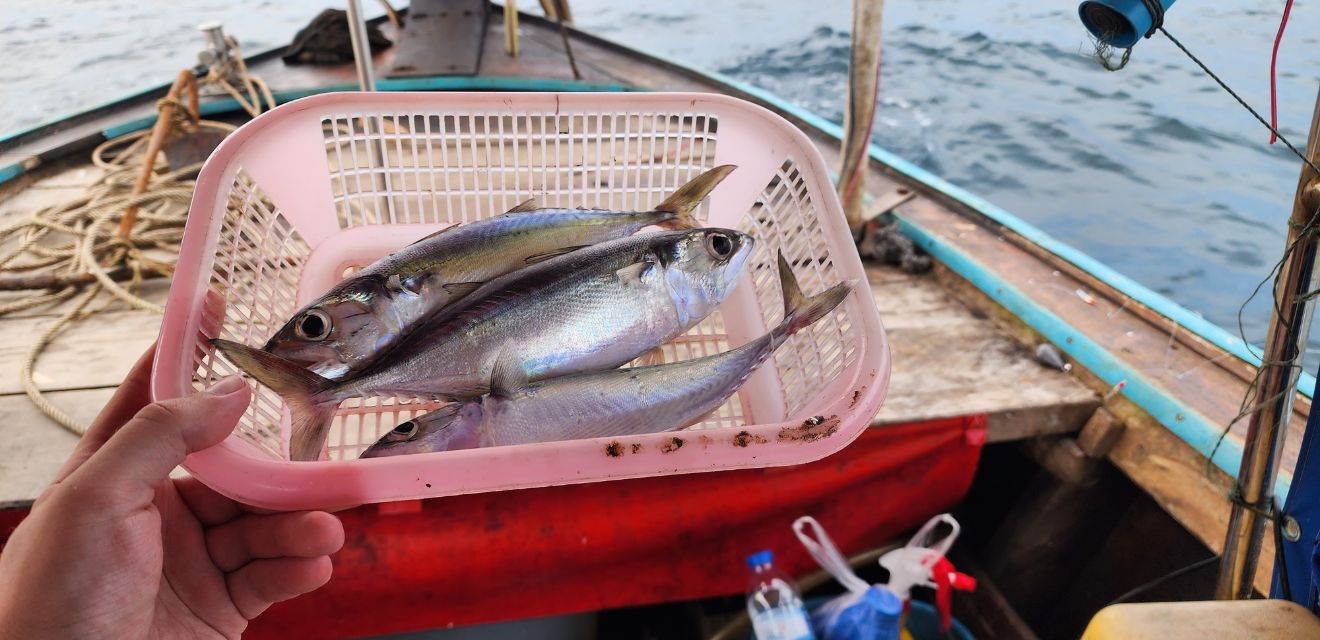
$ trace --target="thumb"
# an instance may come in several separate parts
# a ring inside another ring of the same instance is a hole
[[[217,444],[230,434],[249,405],[251,394],[249,387],[240,376],[231,376],[217,382],[206,390],[187,396],[149,404],[143,408],[108,440],[69,480],[76,486],[114,491],[140,492],[147,502],[152,499],[156,487],[188,454]]]

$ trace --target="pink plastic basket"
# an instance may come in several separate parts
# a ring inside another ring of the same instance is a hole
[[[402,398],[371,398],[343,403],[332,428],[325,461],[288,462],[289,413],[277,395],[257,384],[248,414],[226,442],[188,457],[185,468],[221,493],[255,506],[280,509],[333,508],[363,503],[668,474],[805,463],[841,449],[866,427],[882,401],[889,377],[889,354],[883,330],[841,209],[819,152],[802,133],[780,117],[747,102],[713,94],[337,93],[293,101],[253,120],[227,138],[201,170],[162,327],[152,382],[156,400],[185,395],[235,371],[204,339],[217,335],[258,347],[295,311],[345,274],[440,227],[499,214],[531,196],[546,205],[645,210],[691,178],[719,164],[739,165],[697,212],[709,225],[741,229],[759,240],[743,281],[715,315],[663,348],[669,361],[717,353],[757,337],[783,316],[774,258],[782,249],[808,295],[846,278],[861,285],[835,313],[792,338],[716,414],[683,432],[574,441],[358,460],[358,454],[394,425],[436,406]]]

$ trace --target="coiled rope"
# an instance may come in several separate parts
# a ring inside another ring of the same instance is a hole
[[[131,192],[138,168],[126,162],[136,154],[126,154],[107,162],[101,152],[122,140],[116,139],[99,146],[93,156],[93,162],[109,171],[104,178],[77,199],[38,210],[28,219],[0,228],[0,243],[18,245],[0,258],[0,270],[7,274],[24,274],[37,283],[46,278],[54,287],[0,304],[0,315],[55,304],[77,297],[77,302],[39,336],[26,355],[20,372],[22,387],[35,406],[63,427],[80,436],[86,427],[50,402],[36,385],[33,375],[38,359],[55,338],[72,325],[105,310],[118,301],[129,308],[161,313],[162,307],[138,295],[135,290],[149,276],[170,276],[175,259],[150,257],[145,252],[155,249],[166,255],[177,254],[199,164],[157,175],[147,191],[134,196]],[[127,207],[142,207],[138,224],[127,238],[118,237],[113,226]],[[233,129],[224,123],[206,123],[214,128]],[[104,299],[99,305],[92,305],[99,297]]]
[[[20,311],[59,304],[76,298],[76,302],[39,336],[26,355],[20,372],[22,388],[34,405],[55,422],[76,435],[82,435],[87,427],[53,404],[36,385],[34,371],[43,352],[64,330],[115,305],[161,314],[164,308],[136,293],[148,277],[170,277],[173,273],[200,162],[172,170],[154,152],[152,129],[121,135],[102,143],[91,153],[91,162],[106,174],[77,198],[40,209],[26,219],[0,227],[0,275],[0,288],[31,292],[0,302],[0,317]],[[200,82],[222,88],[252,117],[275,105],[273,94],[263,80],[249,73],[234,39],[226,37],[232,52],[228,62],[212,66]],[[156,104],[167,119],[171,135],[203,128],[229,133],[236,127],[222,122],[196,119],[195,102],[190,114],[175,90]],[[144,167],[147,161],[153,162],[149,174]]]

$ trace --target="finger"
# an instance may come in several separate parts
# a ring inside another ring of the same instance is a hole
[[[332,575],[332,564],[328,555],[314,558],[285,558],[258,560],[250,563],[226,576],[226,582],[231,599],[240,613],[250,621],[272,604],[315,590],[326,583]]]
[[[245,512],[242,505],[218,493],[194,477],[189,476],[174,480],[175,488],[189,509],[204,527],[212,527],[232,520]]]
[[[81,438],[69,458],[54,477],[52,484],[58,483],[75,470],[93,454],[124,424],[150,402],[150,378],[156,347],[154,342],[139,358],[113,396]]]
[[[206,530],[206,542],[208,551],[217,568],[224,572],[230,572],[254,560],[287,557],[310,558],[331,554],[339,550],[344,542],[344,531],[339,519],[325,512],[310,511],[269,515],[250,514]]]
[[[76,471],[68,479],[78,487],[134,495],[122,506],[131,507],[150,501],[157,485],[189,454],[219,443],[231,432],[247,408],[251,390],[241,378],[234,376],[222,380],[206,390],[187,396],[146,405]]]

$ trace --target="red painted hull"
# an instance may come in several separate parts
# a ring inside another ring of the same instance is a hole
[[[955,504],[970,486],[984,439],[984,417],[975,416],[870,429],[846,449],[819,462],[793,467],[686,475],[484,494],[362,507],[341,513],[347,533],[346,547],[335,557],[335,578],[318,592],[273,607],[252,623],[246,638],[359,636],[517,619],[739,593],[744,589],[744,556],[764,547],[776,551],[776,563],[797,574],[815,567],[791,533],[790,523],[806,513],[817,517],[846,554],[877,546]],[[0,514],[0,531],[5,538],[22,513]]]

